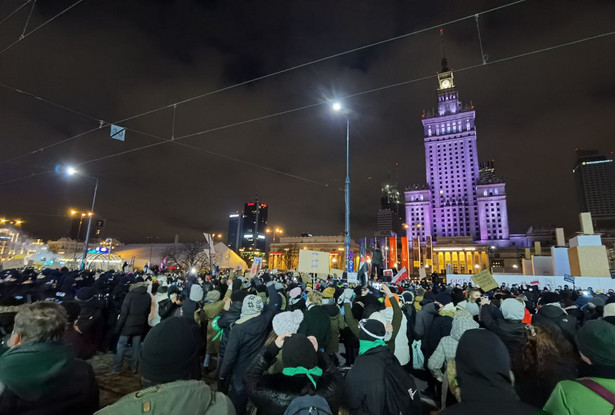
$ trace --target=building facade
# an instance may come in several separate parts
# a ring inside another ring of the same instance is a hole
[[[590,212],[597,228],[615,228],[615,163],[612,157],[600,154],[597,150],[577,150],[577,159],[573,171],[576,187],[578,203],[581,212]]]
[[[440,238],[470,237],[475,243],[502,246],[509,245],[509,232],[505,185],[504,181],[496,176],[492,162],[479,165],[477,146],[477,134],[475,122],[476,113],[473,105],[463,105],[454,81],[453,73],[448,67],[445,57],[442,61],[442,70],[438,75],[437,110],[422,115],[424,134],[427,184],[408,187],[405,193],[406,203],[406,219],[409,241],[417,237],[421,244],[425,244],[429,235],[436,241]]]

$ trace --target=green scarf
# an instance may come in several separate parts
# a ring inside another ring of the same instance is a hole
[[[298,367],[288,367],[283,369],[282,373],[287,376],[293,376],[297,375],[302,374],[306,375],[312,383],[315,389],[316,387],[316,383],[312,376],[322,376],[323,372],[322,369],[316,366],[310,370],[304,367],[300,366]]]
[[[360,340],[359,342],[360,344],[359,355],[362,355],[369,350],[380,346],[386,346],[386,344],[383,339],[378,339],[374,341],[364,340]]]

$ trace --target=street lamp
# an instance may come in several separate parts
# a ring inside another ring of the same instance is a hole
[[[88,223],[84,245],[84,249],[82,258],[80,266],[80,270],[84,270],[85,266],[88,250],[90,234],[93,214],[95,210],[95,205],[98,187],[99,183],[99,179],[95,177],[87,175],[78,171],[73,167],[68,166],[65,170],[66,175],[71,176],[78,174],[78,175],[89,178],[95,180],[95,185],[92,202],[91,209],[87,214],[88,218]]]
[[[346,168],[345,191],[345,224],[344,245],[345,249],[344,260],[346,273],[349,273],[349,255],[351,238],[350,237],[350,188],[349,165],[349,119],[347,115],[342,113],[343,107],[340,102],[334,102],[331,107],[333,111],[343,114],[346,119]]]

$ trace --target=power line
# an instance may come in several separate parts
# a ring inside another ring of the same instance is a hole
[[[165,141],[142,146],[82,162],[78,165],[88,164],[116,157],[141,150],[153,147],[170,142],[176,143],[180,140],[230,128],[270,118],[324,105],[327,103],[320,102],[312,104],[262,116],[197,132],[178,137],[173,140],[163,139]],[[612,31],[552,46],[499,59],[462,68],[455,70],[455,72],[461,72],[509,61],[550,51],[590,41],[615,35],[615,31]],[[431,75],[387,85],[348,95],[342,98],[351,98],[426,80],[436,77],[434,75]],[[0,183],[0,185],[6,184],[54,172],[53,170],[43,172],[35,173]],[[134,131],[146,135],[150,134]]]
[[[101,119],[100,128],[114,124],[118,124],[141,117],[166,109],[173,108],[174,114],[177,106],[183,104],[242,86],[282,74],[349,54],[388,43],[425,32],[432,30],[437,29],[469,19],[519,4],[528,0],[518,0],[513,2],[476,13],[404,34],[351,49],[284,69],[265,75],[201,94],[138,114],[109,123],[103,123]],[[95,128],[84,132],[52,144],[47,145],[40,148],[9,159],[0,161],[0,165],[20,159],[81,137],[99,129]]]
[[[77,0],[77,1],[51,18],[27,33],[22,33],[22,35],[15,41],[2,50],[0,51],[0,55],[4,54],[7,51],[17,44],[54,20],[67,12],[85,0]]]
[[[18,12],[24,7],[29,4],[32,0],[27,0],[16,9],[12,12],[6,17],[2,20],[0,21],[0,25],[7,21],[8,20],[15,14]]]

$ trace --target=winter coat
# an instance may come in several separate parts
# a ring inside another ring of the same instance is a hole
[[[354,365],[347,374],[345,378],[344,406],[348,409],[351,415],[370,415],[374,414],[387,415],[386,411],[385,370],[389,365],[400,365],[389,348],[383,346],[379,346],[371,349],[357,357]],[[413,391],[407,391],[410,393],[419,393],[415,387]]]
[[[245,373],[243,380],[248,395],[258,410],[258,414],[277,415],[283,415],[293,399],[300,396],[317,394],[325,398],[333,413],[337,413],[343,396],[343,387],[344,380],[340,373],[325,354],[318,352],[318,365],[323,371],[323,375],[319,377],[314,377],[317,386],[315,390],[309,379],[305,376],[287,376],[281,373],[269,374],[262,374],[276,361],[276,357],[280,349],[273,343],[264,348],[253,361]]]
[[[93,356],[96,350],[95,346],[87,341],[81,333],[77,332],[71,324],[68,324],[65,330],[63,335],[63,339],[64,343],[70,345],[73,351],[74,357],[81,359],[88,359]]]
[[[335,304],[328,304],[321,307],[327,312],[330,322],[330,336],[328,341],[325,347],[325,353],[329,355],[338,353],[339,349],[339,342],[340,332],[344,329],[345,325],[343,317],[337,305]]]
[[[93,298],[87,301],[76,301],[80,306],[80,312],[76,323],[75,324],[87,342],[96,346],[100,344],[102,341],[104,322],[101,311],[101,304]]]
[[[213,320],[223,311],[225,300],[220,300],[215,302],[206,304],[204,305],[198,314],[197,324],[201,325],[206,324],[206,341],[207,339],[206,353],[211,354],[218,354],[220,349],[220,336],[214,341],[213,339],[218,333],[213,329],[212,324]],[[233,290],[227,290],[224,298],[230,298]]]
[[[231,375],[239,382],[245,371],[253,359],[257,356],[265,342],[271,330],[273,317],[278,312],[281,305],[281,298],[273,285],[267,288],[270,298],[262,313],[257,315],[241,318],[235,322],[230,335],[224,358],[219,374],[220,379],[225,379]]]
[[[229,398],[220,392],[214,392],[204,381],[190,380],[178,380],[128,394],[115,403],[98,411],[95,415],[131,415],[146,412],[152,415],[185,414],[203,415],[207,414],[234,415],[235,411],[232,403]]]
[[[533,315],[532,323],[557,330],[561,332],[568,341],[574,344],[574,337],[576,332],[577,322],[575,317],[567,314],[565,310],[555,305],[545,305],[539,309],[537,313]]]
[[[407,333],[407,329],[408,323],[405,315],[401,312],[401,320],[398,331],[396,333],[394,325],[394,343],[395,347],[392,350],[395,356],[403,367],[410,362],[410,348]],[[393,307],[388,307],[380,312],[387,320],[393,322],[395,316]]]
[[[419,340],[423,339],[425,335],[429,330],[433,321],[438,315],[438,311],[435,306],[435,303],[431,302],[426,304],[417,312],[415,326],[414,328],[415,332],[415,339]]]
[[[151,297],[147,290],[147,282],[133,284],[123,302],[121,307],[120,316],[115,330],[121,335],[126,336],[144,335],[148,323],[148,319],[151,309]]]
[[[319,348],[324,349],[330,338],[330,324],[329,314],[320,306],[311,304],[306,312],[297,332],[298,334],[302,334],[306,336],[313,336],[317,339]]]
[[[28,342],[10,349],[0,357],[0,384],[4,384],[6,388],[0,395],[0,414],[34,414],[41,415],[64,414],[92,414],[98,409],[99,401],[99,392],[97,383],[91,366],[85,362],[74,358],[71,347],[60,342]]]
[[[168,297],[166,293],[156,293],[153,297],[153,301],[155,304],[155,308],[154,317],[150,319],[149,324],[152,328],[153,327],[161,321],[161,316],[159,312],[159,303],[167,299]]]
[[[588,388],[578,382],[571,380],[563,380],[557,384],[551,395],[545,405],[543,410],[550,414],[557,415],[579,415],[589,413],[598,415],[601,414],[611,414],[613,410],[613,405]],[[615,393],[615,366],[587,365],[582,366],[580,375],[585,378],[589,378],[598,383],[607,389],[612,393]]]
[[[451,331],[450,335],[442,338],[434,352],[428,360],[428,367],[434,377],[440,381],[442,381],[444,375],[442,371],[444,364],[455,358],[457,348],[459,340],[465,331],[478,328],[479,326],[472,318],[466,317],[459,317],[453,319]]]
[[[523,350],[527,342],[527,338],[525,330],[525,325],[519,320],[508,320],[501,318],[495,318],[493,314],[494,310],[493,306],[487,304],[481,306],[479,314],[482,324],[489,330],[497,334],[506,346],[509,351],[513,371],[518,372],[522,364],[522,358]],[[499,316],[501,314],[498,309]]]
[[[451,329],[452,329],[453,317],[455,314],[455,308],[452,303],[448,303],[445,307],[441,308],[437,317],[434,318],[431,325],[426,332],[421,346],[426,360],[431,356],[437,347],[441,339],[446,336],[450,335]]]
[[[242,304],[241,302],[233,302],[228,310],[224,310],[220,313],[220,317],[218,321],[218,325],[223,331],[222,336],[220,341],[219,360],[218,364],[221,368],[222,363],[226,350],[228,342],[232,328],[236,321],[240,319]]]

